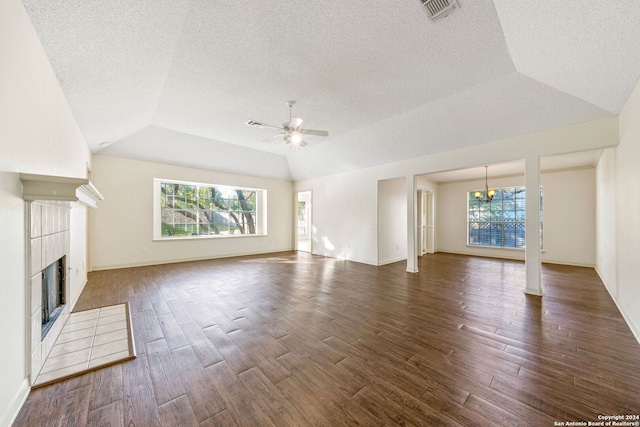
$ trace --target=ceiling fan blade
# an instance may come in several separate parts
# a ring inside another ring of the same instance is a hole
[[[321,136],[327,136],[330,134],[326,131],[321,130],[301,129],[299,129],[298,132],[302,134],[312,135]]]
[[[252,120],[248,120],[245,124],[249,126],[255,127],[261,129],[272,129],[281,130],[284,128],[266,124]]]
[[[269,142],[280,137],[282,137],[286,135],[285,133],[279,133],[281,134],[277,134],[262,141],[265,142]]]
[[[303,120],[301,118],[297,118],[295,117],[291,119],[288,125],[289,128],[293,130],[295,130],[302,124]]]
[[[326,131],[322,130],[300,129],[304,119],[297,117],[292,117],[291,111],[294,101],[289,101],[287,104],[289,108],[289,123],[283,123],[281,127],[272,126],[258,121],[250,120],[244,124],[261,129],[275,129],[281,132],[264,140],[264,142],[268,142],[278,138],[282,137],[286,144],[295,145],[301,147],[307,146],[307,142],[302,137],[302,135],[328,136],[330,134]]]

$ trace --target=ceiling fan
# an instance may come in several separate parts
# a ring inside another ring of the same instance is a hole
[[[303,138],[304,135],[309,135],[322,136],[326,137],[329,133],[327,131],[319,130],[304,129],[300,128],[303,121],[302,118],[292,117],[291,110],[296,101],[289,101],[285,104],[289,107],[290,118],[288,123],[285,123],[280,127],[269,125],[252,120],[248,121],[244,124],[261,129],[275,129],[281,131],[281,132],[264,140],[264,142],[269,142],[281,136],[287,144],[292,144],[303,147],[307,145],[306,141]]]

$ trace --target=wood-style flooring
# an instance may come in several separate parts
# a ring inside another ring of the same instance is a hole
[[[17,418],[14,426],[270,426],[413,425],[436,426],[554,426],[554,422],[597,421],[599,415],[640,415],[640,347],[593,268],[543,265],[543,298],[523,294],[525,270],[522,262],[437,253],[420,258],[420,274],[405,273],[405,262],[378,267],[288,251],[280,254],[93,272],[74,310],[130,302],[137,359],[32,391]]]

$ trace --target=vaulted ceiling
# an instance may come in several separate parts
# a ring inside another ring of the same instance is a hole
[[[336,0],[221,1],[199,0],[23,0],[88,145],[96,153],[274,178],[299,180],[459,148],[494,140],[607,117],[619,113],[640,75],[640,3],[636,0],[539,0],[532,2],[505,0],[459,0],[460,7],[444,19],[431,22],[419,0],[370,0],[363,2]],[[305,148],[292,148],[279,139],[267,143],[261,142],[275,132],[244,125],[248,119],[279,125],[288,120],[288,100],[297,101],[292,113],[304,119],[304,127],[329,130],[329,138],[309,137]]]

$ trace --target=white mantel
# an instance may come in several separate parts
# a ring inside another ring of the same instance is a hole
[[[92,208],[97,208],[97,201],[103,200],[103,197],[97,189],[88,179],[20,173],[20,178],[23,184],[23,198],[27,201],[63,201],[76,202]]]

